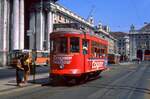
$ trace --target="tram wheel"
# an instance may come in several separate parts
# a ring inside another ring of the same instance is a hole
[[[57,84],[57,80],[55,79],[50,79],[50,83],[52,86],[56,86]]]
[[[66,85],[70,86],[73,80],[73,78],[69,77],[64,77],[64,81]]]
[[[89,78],[87,74],[82,74],[80,77],[75,79],[76,84],[81,84],[85,83],[88,79]]]
[[[102,71],[96,71],[93,76],[94,77],[98,77]]]
[[[50,83],[52,86],[56,86],[61,84],[62,82],[62,78],[58,76],[52,76],[50,79]]]

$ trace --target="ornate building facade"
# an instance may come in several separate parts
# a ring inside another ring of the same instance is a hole
[[[7,56],[8,52],[12,50],[25,49],[30,49],[45,50],[49,50],[49,42],[50,38],[49,35],[53,30],[53,24],[58,23],[71,23],[76,22],[81,24],[84,28],[89,29],[89,30],[93,28],[93,20],[91,19],[88,21],[79,16],[55,2],[59,0],[0,0],[0,65],[5,65],[7,61]]]
[[[129,53],[130,55],[129,48],[129,35],[127,33],[121,32],[111,32],[110,34],[117,39],[118,55],[119,53],[120,55],[120,61],[128,61],[129,59]]]
[[[75,13],[57,3],[58,0],[0,0],[0,66],[5,65],[6,65],[7,61],[7,57],[8,53],[12,50],[30,49],[45,50],[49,50],[50,46],[49,42],[50,40],[49,34],[53,31],[53,25],[56,23],[78,23],[82,25],[82,27],[89,31],[94,30],[94,22],[92,17],[91,17],[87,20],[81,17]],[[109,41],[109,46],[108,51],[109,53],[113,53],[117,52],[116,47],[116,39],[115,39],[110,35],[109,34],[109,28],[107,27],[100,26],[99,29],[100,31],[98,32],[99,36]]]
[[[134,25],[131,26],[129,35],[130,41],[130,58],[131,60],[139,58],[139,59],[143,61],[146,60],[150,60],[150,24],[146,24],[145,26],[138,30],[135,29]]]

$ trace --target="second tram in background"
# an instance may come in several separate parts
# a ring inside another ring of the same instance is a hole
[[[120,54],[108,54],[108,63],[113,64],[118,64],[120,61]]]
[[[31,55],[33,54],[33,51],[31,50],[27,50],[23,49],[25,50],[14,50],[10,51],[9,55],[8,56],[8,60],[7,64],[10,66],[11,66],[15,67],[17,63],[17,60],[18,56],[23,55],[28,55],[26,54]],[[35,65],[40,66],[48,66],[49,60],[49,51],[41,51],[37,50],[36,52],[36,56]]]
[[[99,75],[102,71],[106,69],[107,57],[108,42],[105,40],[91,33],[91,34],[80,29],[80,26],[77,24],[73,23],[71,24],[58,24],[54,25],[55,27],[54,26],[55,29],[53,33],[51,33],[50,38],[51,42],[49,43],[51,44],[50,57],[51,61],[50,62],[50,75],[52,80],[56,80],[57,78],[61,76],[63,78],[67,81],[74,79],[78,82],[82,80],[84,80],[91,77],[95,77]]]

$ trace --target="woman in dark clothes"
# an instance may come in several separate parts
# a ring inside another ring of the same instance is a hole
[[[24,70],[23,66],[21,62],[21,59],[24,57],[20,56],[17,58],[16,71],[16,78],[17,86],[21,86],[21,84],[23,81],[24,74]]]

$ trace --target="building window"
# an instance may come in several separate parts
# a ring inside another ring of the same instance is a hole
[[[63,19],[62,18],[61,14],[60,16],[59,14],[59,20]]]
[[[138,36],[138,38],[141,38],[141,36]]]
[[[64,22],[67,23],[67,19],[65,18],[64,17]]]
[[[54,20],[54,23],[57,23],[57,20]]]
[[[121,46],[121,43],[119,43],[119,46]]]

